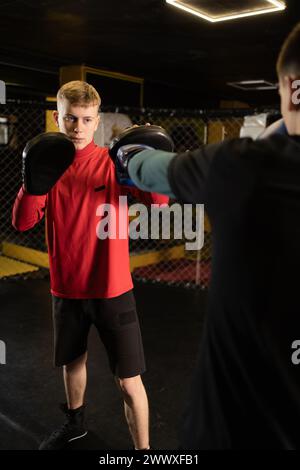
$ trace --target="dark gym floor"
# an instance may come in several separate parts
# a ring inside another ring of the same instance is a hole
[[[0,282],[1,311],[0,316],[0,340],[6,344],[6,364],[0,364],[0,450],[24,450],[37,449],[42,438],[62,422],[63,417],[57,405],[65,401],[61,369],[52,367],[52,338],[51,307],[48,280],[7,281]],[[190,381],[200,340],[205,300],[205,294],[189,290],[137,283],[135,289],[138,310],[141,324],[147,363],[147,371],[142,377],[147,390],[150,406],[150,422],[151,444],[155,449],[178,449],[177,433],[181,416],[188,393]],[[91,330],[89,341],[88,382],[86,397],[89,434],[84,438],[69,446],[69,449],[130,449],[132,445],[123,413],[122,402],[110,372],[104,350],[95,331]]]

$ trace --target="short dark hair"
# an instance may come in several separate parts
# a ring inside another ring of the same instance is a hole
[[[295,75],[300,76],[300,23],[298,23],[290,33],[286,39],[283,44],[278,58],[277,65],[277,73],[279,77],[286,75]]]

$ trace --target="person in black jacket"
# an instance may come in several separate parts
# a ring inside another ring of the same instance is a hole
[[[300,112],[298,94],[300,71],[300,23],[286,39],[279,56],[277,67],[280,85],[281,109],[288,134],[276,133],[263,140],[236,139],[205,146],[195,151],[177,154],[151,150],[144,150],[131,156],[127,148],[128,160],[124,168],[139,189],[164,193],[184,203],[204,203],[212,225],[213,246],[212,273],[207,314],[189,401],[187,405],[182,429],[180,446],[184,449],[300,449],[300,369],[297,350],[300,336],[300,312],[299,279],[300,253]]]

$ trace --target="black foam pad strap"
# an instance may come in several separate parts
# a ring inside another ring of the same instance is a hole
[[[62,133],[56,132],[50,133],[42,133],[30,140],[27,144],[23,152],[23,183],[27,192],[33,195],[42,195],[47,194],[73,161],[75,153],[75,147],[71,139]]]
[[[155,149],[172,152],[174,150],[174,146],[173,142],[171,138],[166,131],[166,130],[159,126],[153,125],[143,125],[136,127],[132,127],[123,131],[119,136],[114,139],[110,147],[110,156],[115,159],[117,155],[119,148],[125,145],[134,144],[138,144],[145,145],[151,147]]]

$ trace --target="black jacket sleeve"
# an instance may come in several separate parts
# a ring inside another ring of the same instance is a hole
[[[182,202],[189,203],[206,203],[209,197],[218,195],[222,198],[222,192],[225,198],[230,199],[230,194],[237,194],[239,190],[242,190],[248,177],[248,163],[249,159],[245,156],[251,156],[251,148],[256,144],[250,139],[236,139],[214,144],[210,144],[202,147],[194,151],[176,155],[169,164],[168,171],[168,177],[171,189],[177,199]]]

